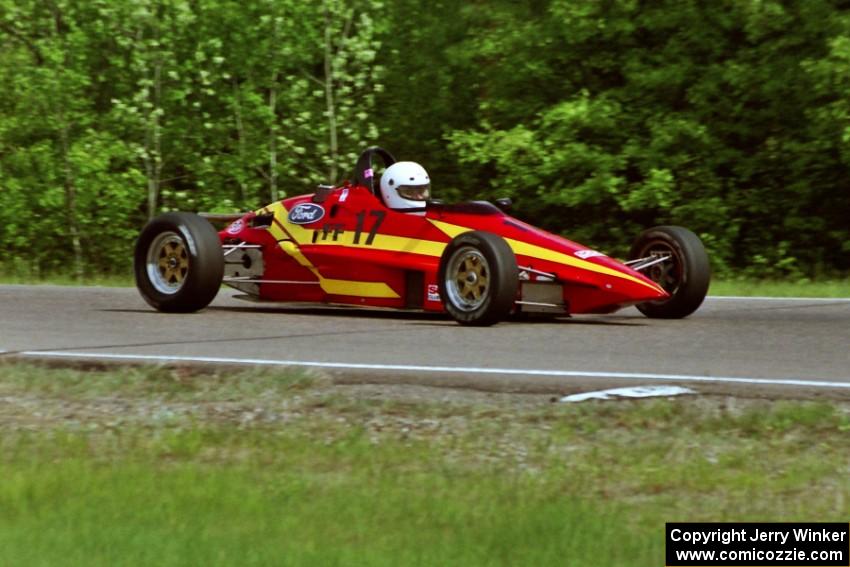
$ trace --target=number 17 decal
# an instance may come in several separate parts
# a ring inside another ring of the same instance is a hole
[[[369,230],[365,243],[365,245],[371,245],[386,215],[385,211],[377,210],[369,211],[369,216],[375,217],[374,223]],[[361,234],[363,231],[367,213],[366,211],[362,211],[356,214],[357,221],[353,240],[353,244],[359,244]]]

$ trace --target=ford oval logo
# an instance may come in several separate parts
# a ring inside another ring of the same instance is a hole
[[[325,211],[323,207],[319,205],[311,203],[302,203],[297,205],[289,212],[288,219],[289,222],[295,224],[309,224],[317,221],[324,217]]]

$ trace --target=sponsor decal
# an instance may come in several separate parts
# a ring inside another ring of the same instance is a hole
[[[440,301],[439,290],[438,285],[434,284],[429,284],[427,287],[427,301]]]
[[[364,178],[366,179],[373,178],[374,176],[374,170],[371,168],[369,168],[364,170]]]
[[[587,249],[585,250],[579,250],[575,252],[575,256],[586,260],[590,258],[597,257],[602,257],[606,255],[602,253],[591,249]]]
[[[535,280],[535,281],[540,282],[552,282],[555,280],[552,277],[543,275],[536,275]]]
[[[302,203],[295,206],[288,214],[288,221],[291,223],[300,225],[313,223],[324,217],[325,213],[324,208],[320,205],[312,203]]]
[[[228,234],[236,234],[242,231],[244,227],[244,222],[240,219],[233,222],[227,229]]]
[[[346,201],[348,197],[349,193],[349,189],[348,188],[344,188],[341,193],[340,197],[338,201],[339,202],[341,203]]]

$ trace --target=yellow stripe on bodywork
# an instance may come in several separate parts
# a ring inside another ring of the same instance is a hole
[[[303,242],[299,239],[309,234],[306,241],[309,242],[312,238],[312,231],[296,225],[289,224],[287,228],[292,236],[296,241],[289,240],[287,235],[278,225],[273,223],[269,228],[270,233],[274,236],[282,250],[291,257],[300,265],[310,270],[319,281],[319,285],[324,292],[330,294],[374,298],[389,298],[396,299],[401,297],[389,286],[382,282],[368,282],[327,278],[323,277],[319,271],[300,250],[299,245]],[[268,208],[271,209],[280,208],[274,212],[279,221],[281,216],[285,222],[288,211],[281,205],[276,205]]]
[[[472,231],[473,229],[465,227],[431,219],[427,219],[437,228],[443,232],[451,238],[454,238],[459,235],[463,233]]]
[[[316,245],[331,245],[387,251],[392,252],[413,253],[437,257],[441,256],[447,244],[442,242],[380,234],[376,234],[370,244],[366,245],[367,234],[362,232],[358,243],[354,243],[355,232],[346,231],[338,235],[335,241],[332,237],[333,232],[329,233],[328,238],[323,238],[322,230],[308,229],[302,226],[288,223],[287,219],[288,211],[281,205],[275,205],[280,209],[274,212],[279,221],[286,226],[288,231],[299,245],[311,244]],[[313,236],[315,232],[320,233],[314,243]]]
[[[368,234],[360,234],[360,243],[354,243],[355,232],[347,231],[339,234],[336,240],[333,240],[331,231],[327,239],[323,239],[322,231],[318,231],[319,235],[314,245],[333,245],[357,248],[373,249],[392,252],[411,253],[440,257],[447,244],[440,242],[381,234],[376,234],[371,244],[365,244]]]
[[[593,272],[620,278],[645,286],[656,291],[662,288],[646,282],[628,274],[563,253],[539,246],[508,238],[504,238],[515,254],[537,259],[549,261]],[[460,234],[471,231],[472,229],[444,222],[429,219],[435,226],[452,238]]]

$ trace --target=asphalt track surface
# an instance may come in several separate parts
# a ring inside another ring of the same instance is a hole
[[[0,359],[25,358],[72,362],[209,364],[216,365],[297,365],[328,373],[338,381],[393,382],[520,392],[562,394],[622,385],[681,384],[709,394],[726,393],[776,397],[821,397],[850,399],[850,299],[708,298],[698,312],[685,320],[649,320],[633,308],[607,316],[580,316],[547,322],[507,322],[488,328],[464,328],[444,316],[420,313],[293,305],[245,303],[223,290],[210,307],[202,312],[184,315],[159,313],[150,308],[133,288],[39,286],[0,286]]]

